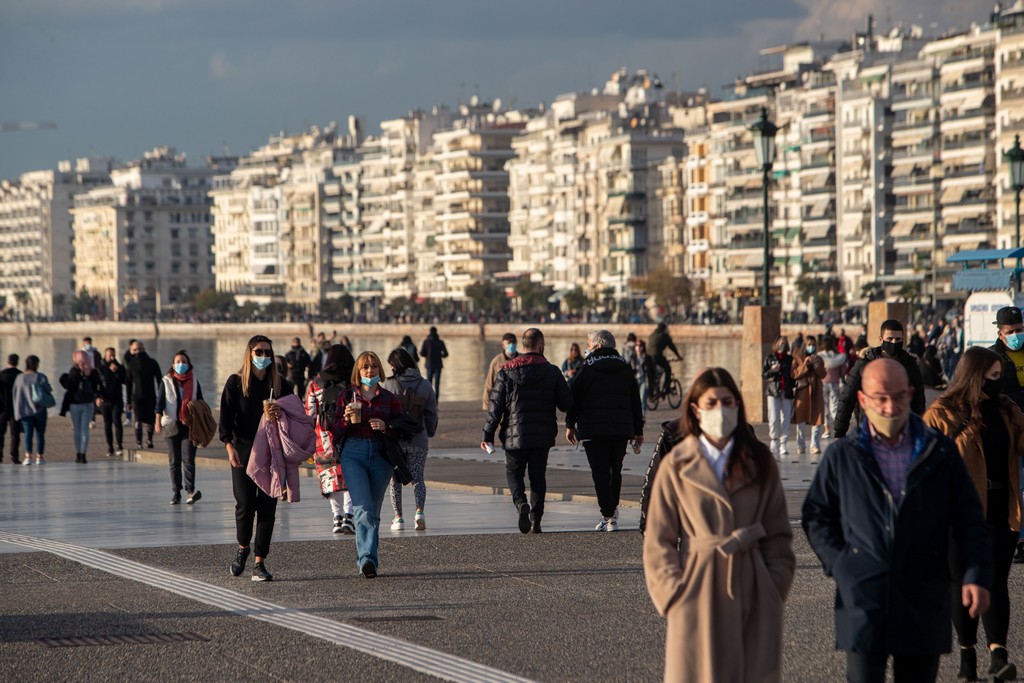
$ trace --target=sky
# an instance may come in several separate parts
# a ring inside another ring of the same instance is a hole
[[[58,160],[107,155],[127,162],[162,144],[186,153],[192,165],[215,153],[246,154],[280,131],[291,133],[337,120],[343,130],[350,113],[363,118],[369,134],[379,131],[379,122],[439,104],[455,105],[475,94],[487,102],[499,97],[506,106],[532,107],[564,93],[598,88],[619,67],[656,73],[668,87],[689,90],[705,86],[714,95],[737,76],[758,67],[760,48],[801,40],[847,37],[873,14],[878,27],[917,23],[930,35],[988,20],[992,0],[517,0],[508,3],[489,0],[237,0],[0,0],[0,123],[53,121],[56,130],[0,131],[0,179],[14,179],[26,171],[56,167]]]

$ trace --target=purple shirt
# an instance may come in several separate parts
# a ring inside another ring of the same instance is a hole
[[[914,450],[914,440],[911,433],[909,418],[903,428],[894,447],[869,424],[872,453],[880,468],[887,487],[891,493],[894,503],[898,506],[905,491],[905,485],[908,472],[912,463]]]

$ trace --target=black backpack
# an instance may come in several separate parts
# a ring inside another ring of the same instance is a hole
[[[345,383],[329,381],[321,389],[321,393],[317,418],[317,424],[322,429],[330,430],[334,423],[336,415],[338,399],[346,387]]]

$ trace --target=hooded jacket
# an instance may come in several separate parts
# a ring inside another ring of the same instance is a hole
[[[962,582],[989,588],[992,582],[992,551],[980,501],[959,453],[951,440],[925,425],[917,415],[910,414],[910,436],[914,441],[914,453],[900,504],[895,504],[873,452],[866,419],[851,436],[839,439],[828,448],[808,492],[802,511],[802,526],[827,575],[836,581],[835,618],[837,648],[848,652],[930,656],[951,650],[951,614],[949,554],[950,538],[955,540],[964,572]]]
[[[505,450],[550,448],[554,445],[558,430],[555,410],[568,411],[571,406],[571,398],[568,386],[560,370],[539,353],[527,352],[510,361],[498,372],[494,387],[490,395],[488,413],[483,432],[483,442],[493,443],[496,431]]]
[[[861,387],[863,369],[867,363],[880,358],[888,358],[882,351],[881,347],[871,347],[861,351],[859,357],[847,377],[839,396],[837,412],[834,422],[833,433],[835,437],[841,437],[846,435],[852,420],[858,424],[861,418],[857,395]],[[920,417],[925,412],[925,389],[917,357],[902,349],[893,359],[900,363],[907,372],[910,383],[914,390],[911,399],[911,411]]]
[[[572,405],[566,414],[566,427],[575,429],[580,440],[607,437],[628,439],[643,434],[644,419],[637,382],[632,368],[618,353],[614,348],[597,348],[585,359],[571,386]]]
[[[425,380],[417,368],[406,368],[400,376],[389,378],[383,382],[383,387],[401,399],[406,389],[412,390],[417,395],[425,399],[422,427],[411,439],[402,443],[406,446],[427,449],[429,445],[428,439],[435,435],[438,422],[438,413],[436,396],[430,383]]]
[[[298,469],[300,464],[312,456],[316,447],[316,436],[314,430],[314,418],[307,415],[301,400],[293,394],[289,394],[275,401],[281,411],[279,419],[274,422],[268,422],[265,417],[261,418],[253,444],[251,456],[245,472],[265,494],[275,498],[283,498],[290,502],[300,502]]]

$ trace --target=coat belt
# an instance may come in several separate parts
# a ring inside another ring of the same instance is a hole
[[[727,594],[730,599],[734,599],[733,588],[733,576],[734,558],[736,554],[749,551],[758,541],[766,536],[766,532],[762,524],[759,522],[752,525],[739,528],[727,535],[710,535],[694,537],[685,537],[681,539],[680,552],[684,553],[689,551],[698,552],[714,550],[727,559]]]

